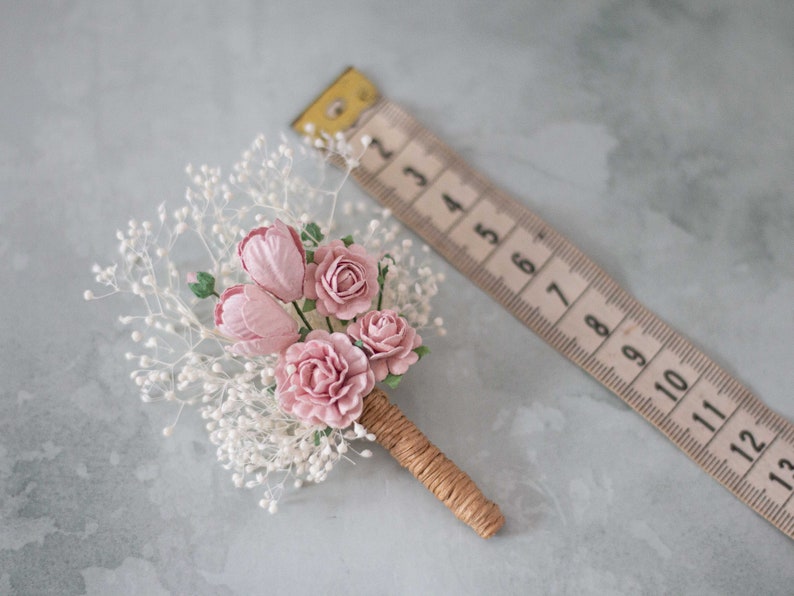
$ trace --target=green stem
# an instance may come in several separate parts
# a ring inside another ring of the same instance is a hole
[[[331,322],[329,317],[325,317],[326,323],[328,327],[330,333],[333,333],[334,331],[333,326]]]
[[[379,286],[379,290],[377,306],[376,310],[380,311],[382,306],[383,295],[383,291],[385,283],[385,277],[382,273],[381,265],[378,262],[378,276],[380,281]]]
[[[220,298],[220,295],[215,291],[213,291],[212,294],[213,295],[218,298]]]
[[[292,301],[292,304],[296,310],[299,316],[305,325],[309,330],[313,329],[298,304],[297,301]]]

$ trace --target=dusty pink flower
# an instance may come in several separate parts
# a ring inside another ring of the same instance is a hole
[[[360,340],[363,344],[365,350],[371,353],[370,362],[376,381],[383,381],[389,374],[400,375],[404,374],[410,366],[418,361],[419,357],[413,350],[422,345],[422,339],[410,324],[393,310],[388,309],[380,311],[370,311],[356,322],[350,324],[347,329],[347,333],[355,341]]]
[[[308,424],[329,426],[333,428],[345,428],[360,416],[363,408],[363,399],[374,387],[374,376],[363,351],[353,345],[345,334],[316,330],[309,333],[305,342],[294,344],[279,356],[275,373],[279,401],[283,409]]]
[[[298,233],[294,228],[277,219],[273,225],[253,229],[238,245],[238,253],[243,266],[254,282],[284,302],[290,302],[301,298],[303,294],[303,281],[306,264],[305,251]]]
[[[374,257],[370,256],[362,246],[353,244],[348,247],[340,240],[334,240],[328,244],[318,247],[314,255],[314,262],[306,267],[304,291],[307,298],[317,301],[316,306],[319,313],[324,316],[332,315],[342,320],[348,320],[370,309],[373,297],[379,292],[377,263]]]
[[[247,356],[265,355],[281,351],[300,339],[297,322],[266,292],[254,284],[239,284],[226,289],[221,295],[214,312],[216,328],[222,333],[238,341],[229,348],[232,353]]]

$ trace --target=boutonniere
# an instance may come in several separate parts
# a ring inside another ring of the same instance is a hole
[[[339,203],[343,180],[330,185],[325,165],[330,154],[347,163],[347,174],[356,164],[356,150],[341,139],[326,139],[323,155],[303,145],[294,151],[285,141],[272,151],[260,135],[226,179],[216,167],[187,168],[192,183],[186,194],[186,205],[171,211],[161,204],[156,221],[130,221],[127,230],[117,232],[121,259],[115,265],[94,267],[95,279],[108,290],[104,295],[123,293],[133,295],[137,310],[119,319],[132,327],[131,338],[140,348],[126,356],[137,365],[131,375],[145,402],[164,401],[199,409],[223,467],[230,469],[236,486],[263,489],[260,505],[274,514],[287,489],[325,481],[339,461],[373,455],[360,441],[378,441],[463,521],[488,538],[505,522],[497,506],[482,495],[470,478],[452,463],[391,402],[381,387],[396,389],[410,369],[431,352],[422,338],[429,332],[444,334],[443,319],[431,316],[430,303],[442,278],[413,247],[410,239],[398,239],[399,228],[383,208],[361,226],[363,207]],[[319,183],[297,172],[302,168],[319,174]]]

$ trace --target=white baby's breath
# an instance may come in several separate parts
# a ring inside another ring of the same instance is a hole
[[[442,277],[413,253],[411,239],[398,240],[401,229],[388,211],[360,201],[340,201],[340,189],[361,156],[340,137],[324,137],[320,144],[327,150],[321,154],[307,144],[292,148],[283,136],[274,150],[260,134],[224,180],[220,168],[187,166],[186,172],[191,181],[183,205],[170,211],[160,204],[155,221],[129,220],[126,229],[117,231],[120,257],[116,264],[91,268],[97,282],[106,289],[100,296],[87,289],[86,301],[120,293],[134,295],[137,311],[118,317],[121,323],[132,327],[130,338],[138,351],[127,352],[124,357],[138,365],[130,374],[144,402],[175,402],[180,414],[185,406],[195,406],[204,420],[219,461],[230,471],[236,487],[264,487],[261,506],[273,514],[286,487],[324,481],[337,462],[356,453],[362,457],[371,457],[369,449],[355,450],[350,442],[375,439],[358,422],[342,430],[310,426],[281,411],[274,390],[275,355],[242,359],[224,349],[230,341],[216,332],[213,315],[214,299],[198,300],[184,282],[189,271],[206,271],[215,277],[217,291],[248,280],[237,257],[237,244],[251,228],[270,224],[277,218],[299,229],[311,221],[319,224],[324,235],[339,238],[350,235],[389,267],[384,286],[382,307],[395,309],[418,330],[430,326],[443,335],[443,321],[430,318],[430,302]],[[321,327],[326,322],[315,312],[305,313],[314,327]],[[331,158],[344,165],[341,174],[328,166]],[[171,436],[175,422],[162,431]]]

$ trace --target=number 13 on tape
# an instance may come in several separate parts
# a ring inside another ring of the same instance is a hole
[[[527,208],[491,184],[402,109],[381,96],[371,82],[351,67],[315,100],[292,125],[302,135],[313,125],[314,130],[343,135],[353,144],[371,140],[353,175],[360,185],[469,278],[564,356],[577,364],[643,416],[732,493],[790,537],[794,538],[794,426],[765,406],[750,391],[632,297],[576,247]]]

